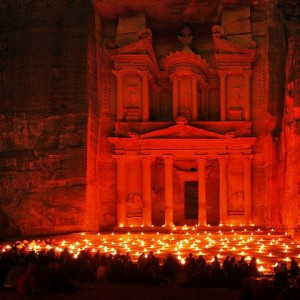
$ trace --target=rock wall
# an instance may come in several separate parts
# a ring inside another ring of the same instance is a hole
[[[2,32],[0,38],[0,238],[19,235],[46,234],[82,230],[96,230],[113,227],[116,223],[116,199],[115,194],[116,166],[111,154],[113,149],[107,138],[113,133],[113,125],[116,115],[116,80],[111,72],[112,66],[104,48],[116,39],[118,20],[112,17],[116,10],[121,13],[129,1],[121,0],[115,8],[110,2],[77,0],[3,0],[0,5],[0,24]],[[273,0],[247,1],[247,10],[243,1],[221,0],[211,5],[206,1],[194,7],[193,2],[178,1],[174,3],[168,0],[157,2],[157,7],[150,2],[133,2],[131,13],[142,13],[146,7],[153,20],[154,48],[160,69],[166,54],[179,49],[176,36],[180,31],[183,21],[204,25],[194,27],[194,51],[200,53],[214,68],[214,54],[210,22],[223,25],[231,39],[242,44],[252,39],[257,42],[260,52],[252,77],[252,96],[253,134],[259,138],[254,149],[253,172],[254,223],[263,221],[268,226],[295,228],[300,223],[299,208],[299,111],[299,94],[298,75],[292,79],[286,78],[287,38],[299,35],[299,5],[297,1]],[[292,122],[288,121],[290,117],[287,94],[290,82],[294,82],[292,113]],[[154,212],[163,223],[162,206],[154,207]],[[158,183],[153,199],[162,193]],[[93,10],[91,2],[99,9]],[[102,8],[103,17],[97,13]],[[164,19],[173,26],[168,27]]]
[[[285,65],[285,85],[284,90],[285,90],[283,114],[281,137],[281,145],[280,154],[282,181],[281,206],[281,217],[283,226],[290,231],[300,226],[300,195],[299,190],[300,158],[299,153],[300,129],[300,70],[299,66],[300,56],[300,3],[293,1],[279,1],[278,6],[278,18],[285,27],[287,47]]]
[[[85,224],[86,152],[87,96],[86,69],[86,61],[88,30],[89,1],[39,1],[2,1],[0,25],[2,33],[0,42],[1,62],[0,76],[1,81],[0,134],[0,238],[17,235],[46,234],[82,230]]]

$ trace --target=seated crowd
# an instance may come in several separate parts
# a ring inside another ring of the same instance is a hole
[[[163,259],[159,259],[151,252],[147,255],[143,253],[139,256],[137,261],[133,262],[129,254],[122,254],[118,252],[114,255],[98,252],[94,253],[87,249],[81,251],[77,258],[66,248],[58,254],[52,248],[47,251],[43,250],[37,253],[15,244],[12,248],[0,254],[0,283],[2,288],[12,289],[21,294],[32,294],[36,293],[47,294],[57,294],[74,290],[73,282],[81,282],[92,281],[122,283],[144,283],[152,285],[164,284],[169,285],[173,284],[191,287],[224,287],[241,289],[241,299],[252,299],[243,296],[249,292],[252,286],[250,279],[257,278],[261,276],[258,270],[255,256],[248,265],[243,256],[238,260],[234,257],[228,257],[221,263],[216,255],[212,262],[208,263],[202,255],[196,258],[191,252],[185,260],[180,261],[174,256],[170,254]],[[280,294],[281,299],[299,299],[290,297],[291,292],[296,294],[298,298],[300,290],[299,266],[293,257],[289,269],[285,262],[280,262],[274,270],[274,275],[271,281],[265,278],[258,280],[260,287],[272,287],[272,291],[276,294]],[[269,295],[271,291],[264,289]]]

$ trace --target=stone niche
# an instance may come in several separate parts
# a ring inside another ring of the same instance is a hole
[[[227,114],[228,120],[239,121],[243,120],[244,119],[245,95],[244,78],[242,75],[238,74],[232,74],[234,75],[229,75],[227,78]]]
[[[128,121],[137,121],[141,119],[142,113],[142,80],[140,76],[132,74],[133,75],[126,75],[124,79],[124,119]]]

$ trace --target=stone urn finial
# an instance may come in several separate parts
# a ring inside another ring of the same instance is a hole
[[[177,35],[178,39],[183,46],[183,52],[192,52],[190,46],[192,42],[193,38],[192,34],[191,29],[189,26],[185,25],[182,29],[182,36],[178,36]]]
[[[176,120],[176,123],[179,125],[183,125],[187,124],[187,119],[183,116],[178,116]]]

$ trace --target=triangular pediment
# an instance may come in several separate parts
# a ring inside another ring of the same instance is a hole
[[[179,118],[176,123],[177,124],[160,130],[157,130],[140,135],[139,137],[143,139],[165,138],[174,139],[178,138],[183,139],[181,138],[204,139],[227,139],[233,137],[230,135],[225,135],[213,132],[198,128],[193,126],[187,125],[187,122],[185,118]]]

